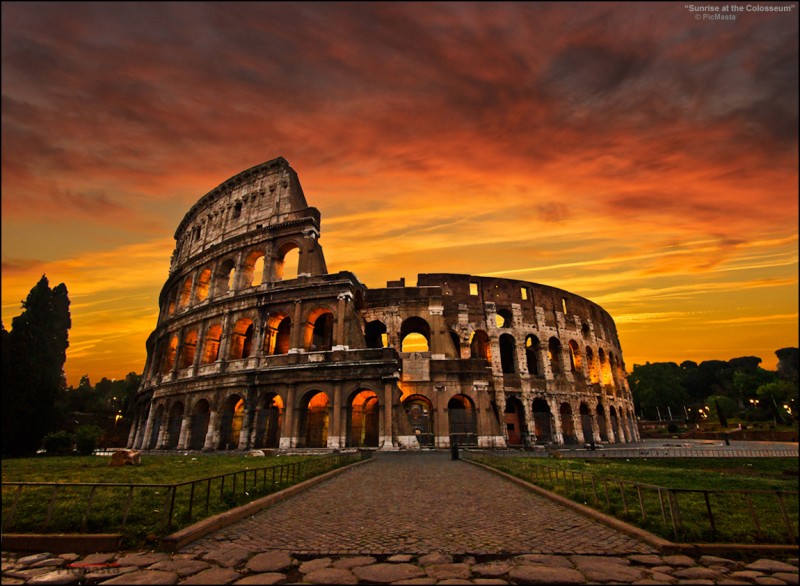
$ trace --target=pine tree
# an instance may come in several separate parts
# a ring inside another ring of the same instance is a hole
[[[44,274],[22,304],[24,312],[13,319],[11,331],[2,337],[4,365],[2,395],[2,453],[6,455],[23,455],[35,453],[46,433],[53,430],[56,419],[55,402],[59,392],[65,388],[65,379],[63,370],[68,344],[68,331],[71,325],[67,288],[63,283],[51,289]]]

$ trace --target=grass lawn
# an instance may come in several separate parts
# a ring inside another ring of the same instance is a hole
[[[350,462],[358,457],[309,456],[247,457],[238,455],[190,454],[185,456],[143,455],[139,466],[108,467],[110,457],[94,456],[43,457],[2,460],[2,482],[57,483],[53,486],[25,487],[20,493],[17,486],[4,484],[2,491],[3,531],[18,533],[124,533],[126,547],[139,547],[208,516],[214,515]],[[140,486],[151,484],[169,485],[243,471],[247,472],[172,489],[164,486]],[[116,487],[77,487],[73,483],[123,484]]]
[[[683,542],[796,543],[798,526],[798,461],[791,458],[730,458],[584,459],[552,459],[502,457],[483,461],[492,466],[636,525],[672,541]],[[672,494],[641,486],[637,489],[635,483],[673,489]],[[779,498],[775,491],[795,491]],[[763,491],[744,495],[744,491]]]

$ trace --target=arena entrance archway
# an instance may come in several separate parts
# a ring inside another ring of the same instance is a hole
[[[431,403],[424,397],[417,395],[413,395],[405,400],[403,404],[412,431],[421,447],[434,447],[434,426],[433,411]]]
[[[585,443],[594,443],[594,438],[592,422],[591,413],[588,407],[585,403],[581,403],[579,408],[582,431]]]
[[[567,403],[562,403],[560,406],[559,411],[561,422],[563,440],[565,444],[573,444],[577,443],[577,436],[575,430],[573,415],[571,406]]]
[[[474,405],[471,399],[464,395],[456,395],[448,401],[448,416],[450,445],[477,445],[477,428]]]
[[[379,401],[376,393],[370,390],[359,390],[351,399],[348,411],[348,430],[346,443],[347,447],[379,447]]]
[[[515,397],[511,397],[506,399],[505,418],[505,422],[508,438],[508,444],[512,446],[524,445],[527,432],[525,424],[523,407],[521,401]]]
[[[306,400],[303,408],[301,422],[300,437],[304,443],[302,447],[313,448],[322,448],[327,447],[328,430],[329,422],[329,399],[326,393],[319,391],[315,392],[313,391],[306,395]]]
[[[244,400],[237,394],[229,396],[225,403],[221,419],[219,431],[219,440],[218,449],[223,450],[238,449],[239,440],[244,414]]]
[[[536,443],[542,444],[552,442],[551,419],[551,413],[549,405],[546,400],[539,398],[532,401],[532,408],[534,424],[534,431],[536,438]]]
[[[167,434],[166,449],[177,449],[179,441],[181,428],[183,417],[183,404],[179,402],[174,404],[173,404],[170,410],[168,421]]]
[[[204,446],[210,417],[210,407],[207,400],[201,399],[195,404],[190,417],[190,433],[188,449],[193,450],[202,450]]]
[[[279,446],[284,407],[283,402],[280,396],[274,393],[270,393],[265,397],[261,407],[256,418],[256,429],[253,447],[256,449],[263,448],[278,448]]]

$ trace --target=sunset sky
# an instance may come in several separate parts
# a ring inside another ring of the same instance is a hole
[[[176,226],[199,197],[242,170],[283,155],[297,172],[309,203],[322,211],[322,243],[330,272],[350,270],[371,289],[404,276],[412,286],[418,273],[445,272],[500,276],[557,286],[601,304],[617,322],[626,367],[649,362],[762,357],[764,368],[775,369],[775,349],[798,344],[798,3],[767,3],[787,12],[753,12],[754,2],[713,4],[743,7],[734,20],[705,20],[685,3],[318,3],[2,3],[2,319],[6,329],[41,274],[68,287],[73,322],[66,368],[69,385],[88,373],[93,382],[144,370],[146,338],[156,325],[158,292],[166,279]]]

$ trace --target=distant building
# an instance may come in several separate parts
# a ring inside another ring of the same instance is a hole
[[[602,307],[572,293],[535,283],[458,274],[420,274],[416,287],[406,287],[403,279],[369,290],[351,272],[328,273],[320,241],[320,212],[308,206],[296,173],[282,157],[239,173],[201,198],[188,212],[176,231],[170,273],[161,293],[159,322],[147,342],[148,355],[128,447],[141,449],[218,450],[371,447],[383,449],[415,449],[461,445],[500,447],[545,444],[621,443],[639,440],[615,322]],[[284,274],[294,256],[298,274]]]

